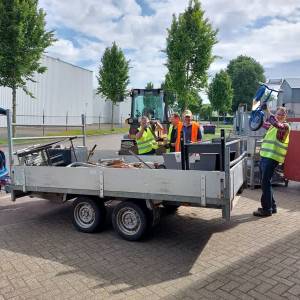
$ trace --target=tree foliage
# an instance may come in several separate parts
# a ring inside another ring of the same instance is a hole
[[[209,86],[208,94],[209,100],[213,109],[218,112],[225,113],[229,112],[231,110],[233,94],[232,84],[230,76],[228,75],[226,71],[222,70],[218,73],[217,73]]]
[[[213,110],[211,104],[204,104],[201,106],[200,113],[200,118],[204,120],[210,120],[212,115]]]
[[[207,18],[205,18],[204,13],[198,0],[191,0],[185,12],[176,17],[174,14],[170,29],[168,31],[166,52],[167,56],[167,64],[168,72],[166,76],[165,82],[169,89],[173,91],[175,95],[180,107],[184,109],[189,106],[189,99],[194,99],[189,97],[194,91],[198,92],[206,86],[207,82],[207,70],[215,58],[212,54],[212,48],[217,42],[216,36],[218,32],[213,29]]]
[[[99,68],[98,85],[97,94],[100,94],[105,97],[106,100],[110,100],[112,103],[112,110],[111,123],[113,129],[114,117],[114,106],[119,102],[123,101],[124,97],[128,95],[127,87],[129,83],[129,61],[127,61],[122,50],[118,47],[116,43],[114,42],[111,47],[107,47],[101,59],[101,63]]]
[[[152,82],[148,82],[146,85],[145,89],[150,90],[154,88],[154,84]]]
[[[16,122],[16,92],[17,88],[21,88],[33,98],[33,94],[26,87],[27,81],[34,81],[34,72],[43,73],[47,69],[41,65],[40,60],[46,48],[52,44],[55,40],[53,31],[45,31],[45,14],[43,10],[38,8],[38,0],[0,0],[0,85],[8,87],[12,89],[13,122]]]
[[[252,100],[259,86],[259,82],[265,82],[264,70],[261,64],[251,57],[241,55],[235,59],[231,60],[227,67],[227,71],[230,76],[232,81],[232,85],[234,92],[233,97],[232,110],[236,111],[240,103],[247,104],[249,110],[252,105]]]

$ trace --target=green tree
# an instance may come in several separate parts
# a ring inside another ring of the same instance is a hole
[[[16,92],[19,87],[32,97],[34,97],[32,93],[27,89],[26,85],[28,81],[34,81],[34,76],[35,72],[40,73],[44,73],[47,69],[41,65],[40,60],[46,48],[52,44],[55,40],[53,31],[45,31],[45,14],[43,10],[38,7],[38,0],[0,0],[0,86],[8,87],[12,89],[12,121],[16,124]],[[15,126],[13,130],[13,135],[15,135]]]
[[[199,115],[201,110],[202,103],[202,99],[199,94],[196,90],[192,90],[188,93],[187,98],[188,105],[187,109],[191,110],[191,112],[195,115]],[[184,107],[180,107],[180,110],[182,111],[186,108]],[[181,102],[180,104],[182,104]]]
[[[218,112],[218,121],[219,119],[219,115],[220,113],[224,114],[231,110],[233,96],[233,92],[231,79],[227,72],[223,70],[222,70],[218,73],[217,73],[209,86],[208,93],[209,100],[213,109]]]
[[[205,120],[210,120],[212,115],[213,110],[211,104],[203,104],[201,107],[200,114],[200,118],[201,118]]]
[[[234,92],[232,106],[232,111],[236,111],[240,103],[247,104],[248,109],[251,109],[252,104],[252,100],[259,86],[259,82],[265,82],[264,70],[261,64],[251,57],[241,55],[236,58],[230,61],[227,67],[227,71],[230,76],[232,81],[232,85]]]
[[[174,93],[182,109],[185,109],[189,106],[188,99],[192,99],[188,95],[196,91],[198,92],[206,86],[207,82],[207,70],[215,58],[212,54],[213,45],[217,43],[216,35],[217,31],[213,29],[207,18],[205,18],[204,13],[198,0],[191,0],[185,12],[179,15],[178,18],[174,15],[170,29],[168,29],[167,44],[165,51],[167,55],[167,61],[166,65],[168,70],[165,80],[166,84]]]
[[[154,86],[152,82],[148,82],[146,85],[145,89],[146,89],[150,90],[154,88]]]
[[[101,59],[101,63],[99,68],[98,85],[97,94],[103,95],[106,99],[111,101],[112,103],[111,125],[111,129],[115,128],[114,127],[114,107],[118,102],[122,102],[128,94],[127,87],[129,83],[129,65],[130,61],[127,61],[122,50],[113,41],[112,47],[107,47]]]

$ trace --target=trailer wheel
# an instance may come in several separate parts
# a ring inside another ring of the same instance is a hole
[[[73,203],[73,223],[76,229],[82,232],[89,233],[97,232],[104,228],[105,222],[106,212],[105,208],[104,203],[99,200],[91,198],[85,197],[78,197]]]
[[[147,208],[143,206],[130,201],[125,201],[127,202],[122,202],[117,205],[114,210],[112,216],[112,223],[115,230],[120,236],[126,240],[131,241],[136,241],[141,239],[145,234],[149,225],[149,220],[147,216]]]

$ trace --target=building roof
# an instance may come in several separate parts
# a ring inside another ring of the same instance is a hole
[[[285,78],[285,80],[289,85],[292,88],[296,89],[300,88],[300,78]]]

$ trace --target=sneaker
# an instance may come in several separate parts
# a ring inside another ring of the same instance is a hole
[[[253,212],[253,215],[257,217],[267,217],[272,216],[272,212],[266,211],[265,211],[262,209],[258,209],[257,211]]]

